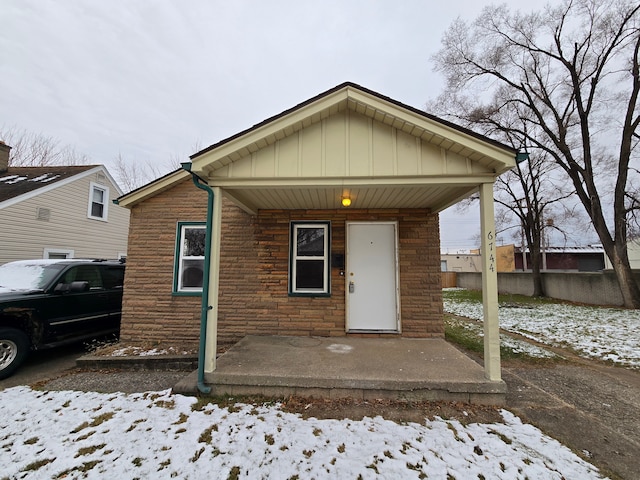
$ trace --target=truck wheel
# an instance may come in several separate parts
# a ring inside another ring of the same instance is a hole
[[[6,378],[12,375],[23,362],[26,358],[29,352],[29,340],[26,334],[19,330],[10,328],[0,328],[0,379]]]

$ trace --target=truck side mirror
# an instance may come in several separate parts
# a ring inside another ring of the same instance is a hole
[[[89,282],[85,281],[75,281],[67,284],[63,283],[58,284],[54,289],[54,294],[62,294],[87,292],[91,290],[90,289]]]

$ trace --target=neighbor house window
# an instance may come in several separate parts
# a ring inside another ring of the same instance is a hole
[[[330,242],[330,222],[297,223],[293,222],[291,226],[289,281],[291,294],[312,295],[328,295],[330,291],[330,264],[329,260],[330,256],[329,248]]]
[[[109,190],[107,187],[91,182],[89,196],[88,217],[94,219],[107,221]]]
[[[43,257],[45,259],[65,259],[74,257],[74,250],[66,249],[44,248],[44,252]]]
[[[174,282],[173,289],[174,293],[192,294],[201,294],[203,285],[205,250],[206,224],[202,222],[192,223],[179,222],[177,230]]]

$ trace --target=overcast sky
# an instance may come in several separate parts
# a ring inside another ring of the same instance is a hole
[[[128,162],[156,162],[170,169],[170,158],[184,160],[191,154],[348,80],[420,109],[443,89],[443,79],[432,70],[431,55],[438,50],[443,32],[458,15],[471,21],[489,1],[475,0],[450,0],[439,2],[424,0],[325,0],[321,1],[287,0],[218,0],[121,0],[99,1],[63,0],[0,0],[0,127],[15,127],[55,138],[89,156],[92,162],[108,165],[120,154]],[[461,217],[445,211],[442,222],[442,248],[455,249],[476,246],[477,215]],[[508,3],[516,8],[529,9],[532,1],[512,0]]]

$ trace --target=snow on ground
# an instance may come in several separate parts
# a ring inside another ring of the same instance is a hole
[[[443,478],[460,480],[474,478],[603,479],[596,468],[582,460],[561,444],[506,411],[501,411],[505,423],[464,425],[457,421],[438,419],[415,423],[398,424],[378,417],[359,421],[304,419],[298,415],[284,412],[276,405],[238,405],[226,409],[213,404],[194,409],[195,399],[166,391],[127,395],[77,392],[35,391],[25,386],[0,391],[0,478],[166,478],[197,479],[210,472],[218,478]],[[601,358],[636,368],[640,368],[640,312],[610,308],[584,307],[562,304],[541,304],[531,308],[509,304],[499,308],[501,327],[546,344],[569,346],[586,356]],[[447,299],[445,293],[445,311],[477,320],[482,318],[482,303]],[[547,351],[501,334],[501,341],[516,350],[536,356],[553,355]],[[481,334],[480,324],[459,323],[466,328]],[[153,351],[145,354],[168,353]]]
[[[500,334],[500,345],[508,348],[515,353],[525,354],[531,357],[540,358],[558,358],[559,356],[552,351],[542,348],[527,341],[521,340],[505,334]],[[474,323],[470,323],[466,321],[454,318],[447,320],[447,322],[460,328],[462,328],[468,331],[474,336],[481,337],[484,335],[482,323],[478,322]]]
[[[281,411],[277,405],[238,405],[225,409],[212,404],[193,410],[195,398],[172,394],[168,391],[128,395],[75,392],[35,391],[27,387],[16,387],[0,391],[0,477],[5,478],[155,478],[199,479],[211,474],[217,478],[302,478],[360,478],[517,479],[603,478],[594,467],[579,458],[567,448],[506,411],[502,412],[504,423],[463,425],[457,421],[436,420],[417,423],[398,424],[378,417],[359,421],[304,419],[297,415]]]
[[[582,356],[607,360],[626,367],[640,368],[640,310],[632,310],[591,306],[581,306],[559,303],[543,303],[534,305],[499,305],[499,322],[502,329],[520,334],[526,337],[548,345],[570,347]],[[483,318],[482,302],[448,298],[445,291],[444,310],[450,313],[478,320]]]
[[[170,347],[161,349],[155,348],[146,348],[134,346],[127,346],[127,347],[115,349],[109,355],[114,357],[125,356],[149,356],[172,355],[187,355],[195,352]]]

